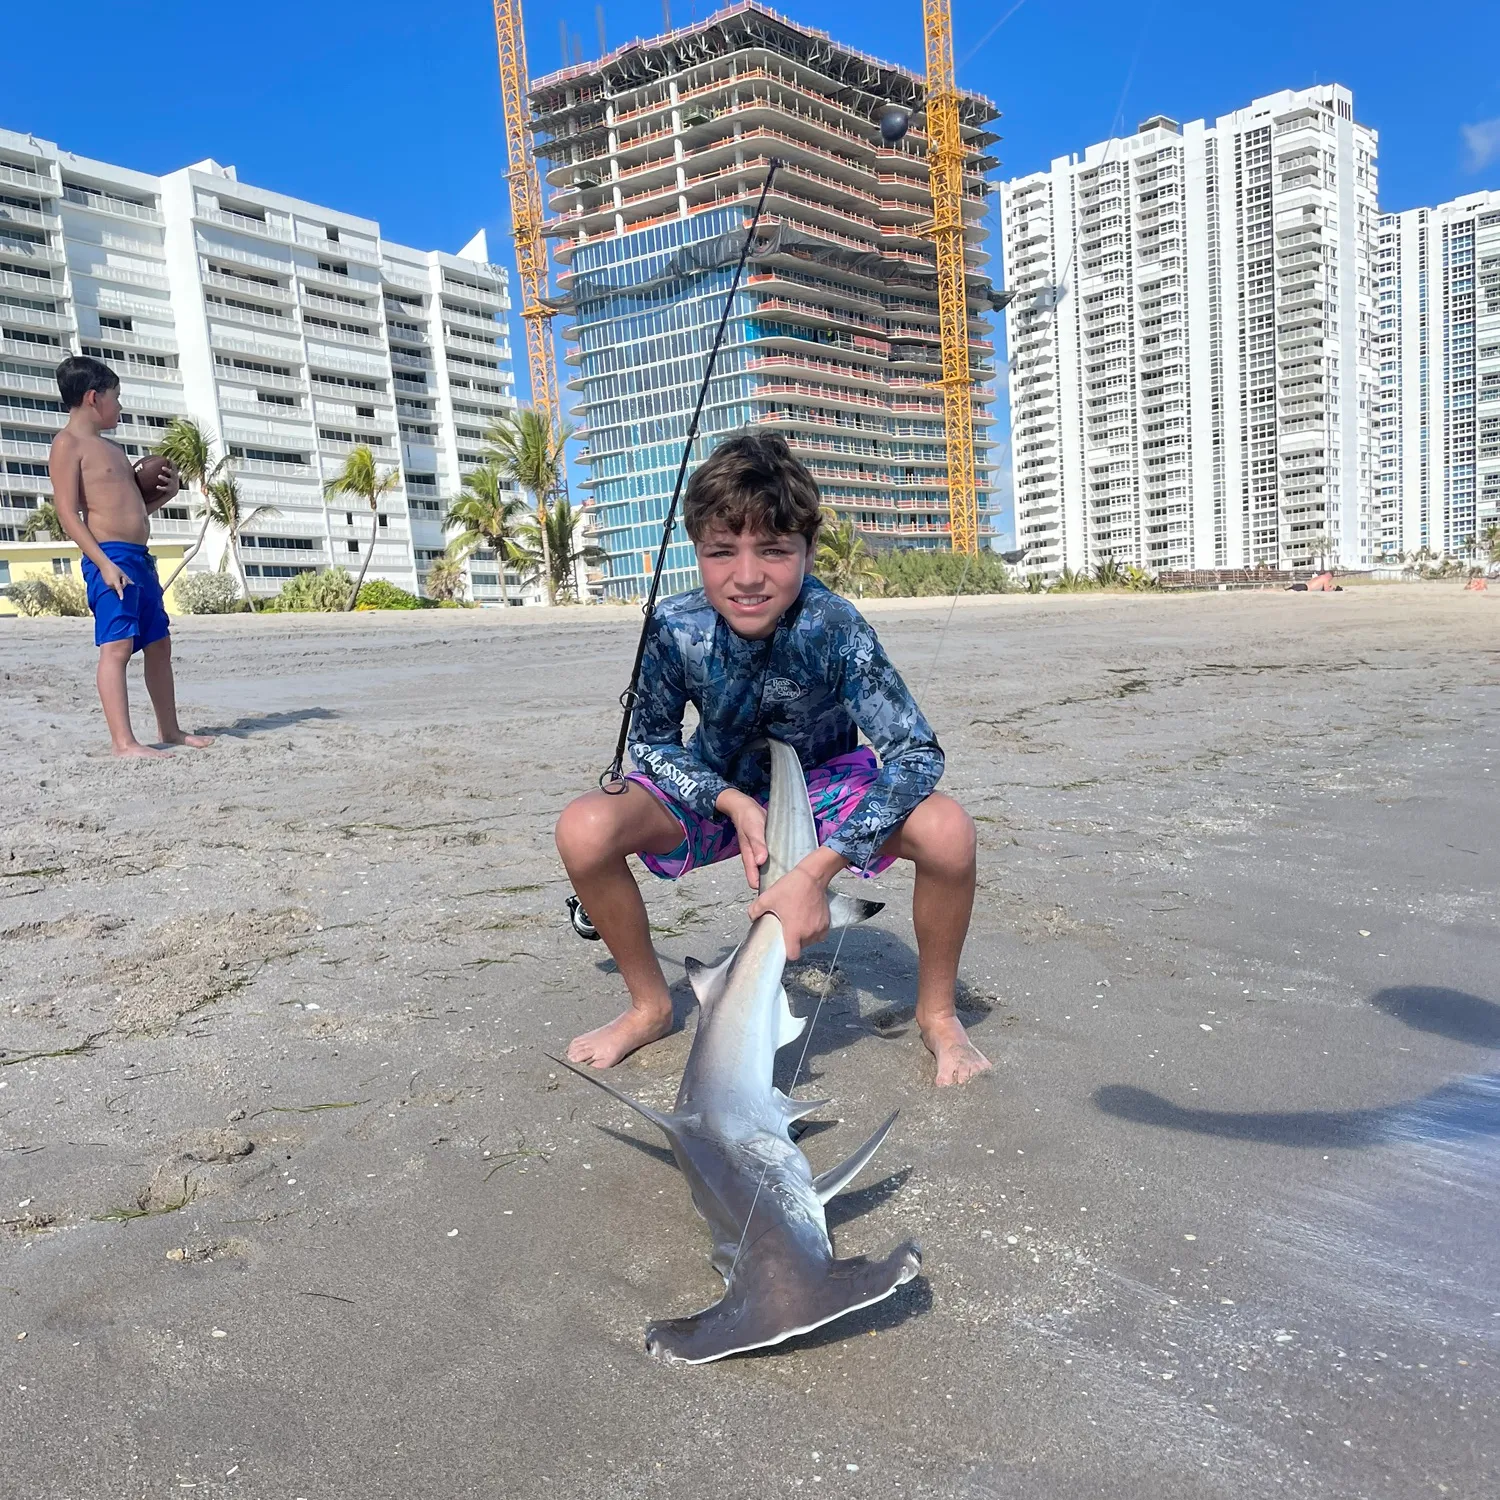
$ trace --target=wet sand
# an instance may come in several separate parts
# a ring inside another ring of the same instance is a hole
[[[835,1101],[803,1139],[816,1170],[838,1161],[899,1105],[893,1136],[829,1219],[843,1255],[921,1239],[925,1273],[886,1302],[785,1348],[704,1368],[661,1367],[642,1352],[647,1320],[697,1310],[719,1294],[687,1190],[644,1123],[545,1057],[619,1008],[605,952],[570,933],[550,824],[607,761],[638,619],[634,611],[185,620],[175,626],[183,722],[221,732],[213,750],[151,765],[110,761],[93,692],[88,621],[1,621],[0,1081],[0,1493],[49,1500],[200,1494],[340,1500],[449,1496],[1265,1497],[1486,1496],[1499,1492],[1500,992],[1500,598],[1396,584],[1326,596],[1071,597],[875,604],[870,615],[941,733],[952,791],[979,819],[981,892],[964,970],[966,1018],[997,1070],[975,1087],[938,1094],[914,1025],[909,878],[897,869],[876,884],[888,910],[846,939],[797,1092]],[[615,1070],[619,1085],[654,1104],[673,1097],[694,1024],[682,958],[717,958],[744,928],[738,865],[668,884],[642,876],[684,1028]],[[789,977],[795,1009],[811,1014],[827,946]]]

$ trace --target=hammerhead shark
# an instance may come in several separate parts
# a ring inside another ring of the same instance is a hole
[[[897,1118],[894,1113],[842,1164],[816,1176],[787,1127],[830,1101],[793,1101],[772,1084],[775,1053],[802,1034],[807,1021],[793,1017],[782,982],[786,952],[780,920],[771,913],[756,919],[741,947],[715,968],[687,959],[688,974],[700,1006],[700,1018],[673,1112],[660,1112],[636,1101],[594,1073],[558,1060],[661,1128],[713,1238],[712,1263],[727,1283],[721,1300],[695,1315],[652,1322],[645,1333],[648,1353],[672,1362],[703,1363],[785,1341],[887,1297],[921,1270],[920,1249],[913,1241],[901,1244],[882,1259],[834,1258],[823,1205],[848,1185],[876,1152]],[[797,752],[785,744],[770,742],[772,774],[767,823],[768,859],[761,872],[762,889],[817,847],[817,832]],[[881,905],[838,894],[829,900],[832,926],[865,920]]]

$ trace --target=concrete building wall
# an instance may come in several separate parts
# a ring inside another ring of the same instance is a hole
[[[1320,552],[1356,566],[1371,560],[1373,317],[1371,280],[1375,202],[1375,134],[1354,122],[1352,95],[1335,85],[1269,96],[1206,125],[1153,117],[1129,137],[1113,139],[1001,187],[1002,243],[1011,302],[1007,312],[1018,544],[1028,548],[1024,569],[1045,577],[1113,561],[1153,569],[1305,564]]]
[[[1376,258],[1378,395],[1375,418],[1377,542],[1379,554],[1391,560],[1426,549],[1435,556],[1474,556],[1487,528],[1500,523],[1500,191],[1471,193],[1445,204],[1383,216],[1378,224]]]
[[[270,595],[296,572],[341,565],[357,569],[376,530],[370,574],[413,590],[446,543],[445,507],[478,461],[485,427],[515,406],[507,324],[508,273],[489,264],[482,234],[460,256],[393,245],[372,221],[240,183],[233,169],[208,160],[159,178],[79,157],[30,136],[0,130],[0,460],[0,535],[17,530],[51,492],[45,469],[48,442],[64,419],[52,374],[58,360],[73,351],[101,357],[121,375],[125,418],[115,435],[133,457],[150,448],[174,416],[192,416],[229,452],[245,510],[261,509],[243,537],[242,553],[253,594]],[[401,476],[373,519],[366,506],[324,503],[324,487],[358,443]],[[198,529],[189,498],[154,519],[155,539],[188,541]],[[493,559],[482,555],[470,565],[473,598],[498,603],[501,588]],[[194,567],[217,567],[227,538],[213,535]]]

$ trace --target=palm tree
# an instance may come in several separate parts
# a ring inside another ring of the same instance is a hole
[[[551,569],[548,592],[554,603],[559,593],[572,598],[576,595],[576,572],[579,565],[600,566],[608,560],[608,553],[596,543],[583,541],[579,534],[584,521],[582,512],[574,510],[567,498],[558,498],[548,510],[545,531],[530,519],[520,530],[520,556],[533,572]]]
[[[356,497],[367,502],[372,512],[372,530],[371,541],[345,607],[347,612],[354,609],[370,563],[379,527],[378,503],[396,487],[400,480],[400,471],[394,467],[381,476],[371,448],[360,443],[348,454],[338,474],[324,485],[325,501],[331,504],[341,497]]]
[[[21,540],[29,542],[38,540],[67,541],[67,534],[62,525],[55,506],[52,502],[41,502],[26,521],[21,533]]]
[[[461,600],[464,590],[464,569],[461,557],[450,554],[431,563],[426,576],[426,591],[429,598],[439,601]]]
[[[855,528],[852,518],[842,518],[830,510],[825,509],[817,543],[814,567],[815,575],[830,588],[842,594],[862,597],[866,587],[877,587],[883,579],[874,557],[864,539]]]
[[[198,535],[177,566],[163,584],[165,591],[202,547],[212,517],[209,506],[209,486],[219,478],[230,462],[229,456],[214,457],[215,437],[191,417],[175,417],[170,423],[153,451],[169,460],[177,470],[182,486],[197,485],[203,497],[203,516]]]
[[[203,506],[209,520],[223,529],[228,534],[228,550],[243,593],[248,605],[250,598],[248,581],[239,551],[241,532],[258,516],[279,514],[275,506],[259,505],[247,512],[243,510],[240,494],[235,476],[227,473],[209,482]]]
[[[1124,571],[1112,556],[1096,565],[1093,574],[1093,581],[1099,588],[1109,588],[1123,586],[1126,580]]]
[[[464,528],[450,544],[450,552],[459,560],[467,558],[479,548],[492,548],[498,561],[503,603],[508,606],[510,600],[506,565],[524,560],[516,539],[522,517],[528,514],[527,504],[505,486],[504,479],[496,461],[489,459],[465,476],[460,495],[449,503],[446,524],[449,529]]]
[[[543,555],[541,571],[548,604],[556,603],[555,579],[558,575],[550,557],[551,540],[546,519],[548,502],[563,484],[565,442],[574,430],[565,423],[554,426],[546,413],[532,408],[521,408],[497,421],[487,434],[486,461],[494,464],[501,476],[519,484],[531,498],[535,526]]]

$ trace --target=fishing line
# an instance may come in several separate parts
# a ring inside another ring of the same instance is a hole
[[[638,700],[639,677],[685,478],[714,369],[766,199],[781,161],[772,157],[734,271],[689,424],[644,608],[644,619],[633,662],[629,684],[620,697],[622,719],[611,767],[600,776],[599,785],[605,792],[617,795],[624,791],[623,763],[633,713]]]

